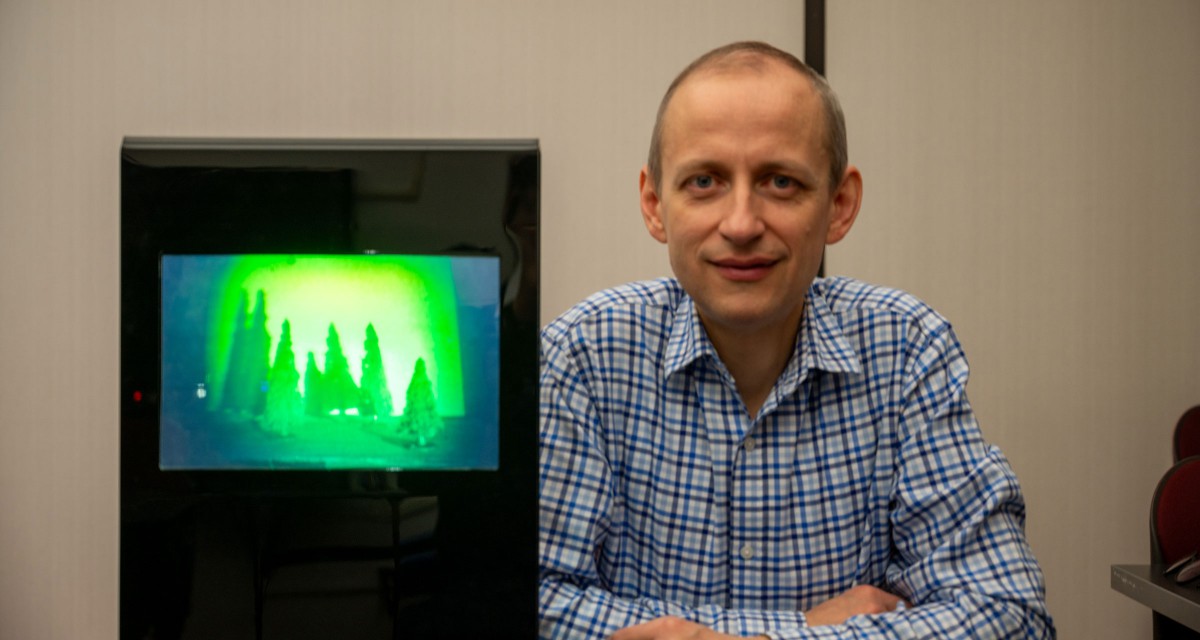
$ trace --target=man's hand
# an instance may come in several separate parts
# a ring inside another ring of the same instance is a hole
[[[728,635],[714,631],[696,623],[672,616],[664,616],[644,623],[624,628],[611,635],[609,640],[741,640],[741,637]]]
[[[870,585],[858,585],[806,612],[805,617],[809,626],[840,624],[855,615],[884,613],[894,611],[902,603],[906,606],[911,606],[899,597]],[[721,633],[698,624],[674,616],[664,616],[644,623],[624,628],[611,635],[609,640],[744,640],[740,637]]]
[[[805,613],[807,624],[813,626],[840,624],[855,615],[884,613],[896,610],[900,603],[909,604],[897,596],[869,585],[858,585],[829,600],[824,602]]]

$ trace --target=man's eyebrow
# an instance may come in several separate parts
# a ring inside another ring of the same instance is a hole
[[[811,179],[819,173],[813,170],[808,164],[804,163],[784,161],[772,161],[763,164],[755,170],[759,173],[782,172],[792,174],[797,174],[801,177]]]
[[[721,170],[724,166],[721,162],[710,159],[697,158],[699,159],[690,160],[683,162],[676,167],[675,175],[680,176],[704,170]]]

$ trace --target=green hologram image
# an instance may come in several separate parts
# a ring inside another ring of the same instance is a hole
[[[265,394],[265,405],[260,424],[265,430],[287,436],[302,426],[304,418],[303,405],[298,386],[300,372],[296,371],[289,321],[284,321],[274,361],[267,376],[267,390]]]
[[[239,301],[226,361],[226,375],[222,385],[224,406],[231,410],[257,414],[263,410],[264,402],[262,391],[266,383],[269,359],[270,337],[266,329],[265,305],[263,291],[258,291],[252,313],[247,308],[247,300],[243,291]]]
[[[305,390],[304,401],[305,415],[321,417],[329,413],[322,390],[323,386],[323,375],[318,367],[314,354],[310,351],[307,355],[307,362],[304,377]]]
[[[350,373],[349,364],[343,351],[339,335],[334,324],[330,324],[326,338],[325,367],[320,380],[319,394],[323,402],[322,408],[331,415],[344,415],[356,413],[359,402],[359,390]]]
[[[358,414],[365,416],[388,416],[393,414],[392,396],[387,385],[387,377],[380,349],[378,336],[373,324],[368,324],[364,346],[365,355],[363,359]],[[418,366],[423,370],[423,359],[417,358]]]
[[[369,324],[378,334],[388,336],[389,350],[382,358],[384,368],[403,372],[413,367],[417,358],[424,358],[439,391],[439,411],[444,415],[463,415],[463,404],[454,297],[454,284],[448,258],[413,256],[276,256],[233,256],[220,302],[215,308],[211,326],[219,329],[209,347],[210,369],[225,380],[244,314],[256,325],[262,314],[267,325],[277,327],[285,317],[292,325],[295,354],[314,353],[322,359],[340,352],[340,345],[331,345],[337,331],[363,337]],[[347,357],[347,371],[354,380],[361,379],[361,358]],[[404,386],[387,389],[392,397],[403,397]],[[257,302],[253,309],[246,310],[248,297],[253,294]],[[261,308],[263,295],[267,300],[269,315]],[[325,361],[323,369],[328,376],[329,363]],[[244,375],[234,366],[234,376]],[[215,401],[225,402],[219,394]]]
[[[163,256],[163,392],[160,463],[163,468],[195,469],[346,468],[494,468],[498,460],[498,259],[436,256],[242,255],[234,256]]]
[[[401,431],[416,438],[419,445],[424,445],[440,433],[444,425],[436,409],[436,402],[431,384],[427,375],[424,360],[418,359],[406,393],[405,410],[401,420]]]

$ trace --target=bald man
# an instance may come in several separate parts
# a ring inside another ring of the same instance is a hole
[[[847,161],[845,123],[835,95],[822,78],[793,56],[763,43],[731,44],[703,55],[676,78],[663,98],[639,184],[641,210],[648,233],[667,248],[674,277],[625,285],[593,295],[544,328],[542,339],[541,408],[540,633],[543,638],[807,638],[1054,637],[1041,572],[1024,537],[1024,500],[1004,455],[984,441],[964,392],[969,369],[950,325],[929,307],[905,293],[844,278],[816,278],[824,247],[844,239],[856,220],[862,198],[863,176]]]

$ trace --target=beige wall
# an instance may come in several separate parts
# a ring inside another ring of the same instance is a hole
[[[537,137],[543,147],[543,320],[603,285],[666,273],[666,258],[640,227],[634,189],[657,99],[673,74],[695,55],[719,43],[751,36],[802,51],[801,1],[716,2],[286,1],[78,1],[0,0],[0,638],[116,638],[117,541],[118,237],[117,149],[124,135],[424,137]],[[839,2],[829,2],[828,74],[847,104],[853,157],[867,174],[867,200],[857,229],[829,257],[830,270],[909,288],[953,319],[975,365],[971,392],[987,434],[1005,448],[1028,491],[1030,537],[1050,579],[1050,605],[1065,638],[1148,638],[1149,614],[1108,590],[1107,564],[1146,558],[1146,506],[1154,481],[1167,463],[1170,422],[1190,403],[1200,402],[1200,251],[1199,170],[1200,4],[1191,1]]]
[[[1063,638],[1149,638],[1149,613],[1109,588],[1109,564],[1148,562],[1148,508],[1156,480],[1170,463],[1170,435],[1175,419],[1189,406],[1200,403],[1200,55],[1200,3],[1192,1],[1078,0],[995,2],[933,1],[900,3],[838,0],[829,4],[828,75],[844,102],[850,125],[851,157],[865,173],[865,203],[856,227],[844,244],[829,250],[829,270],[908,289],[930,302],[953,321],[970,357],[973,374],[969,392],[987,436],[1004,448],[1027,493],[1029,537],[1048,577],[1049,604]]]
[[[118,151],[122,136],[493,137],[540,138],[543,152],[544,315],[555,314],[598,287],[666,272],[666,259],[641,228],[635,185],[658,100],[674,73],[700,52],[735,39],[764,38],[796,51],[803,47],[803,4],[789,0],[640,2],[341,0],[146,0],[80,1],[0,0],[0,638],[108,639],[117,637],[118,449]]]

